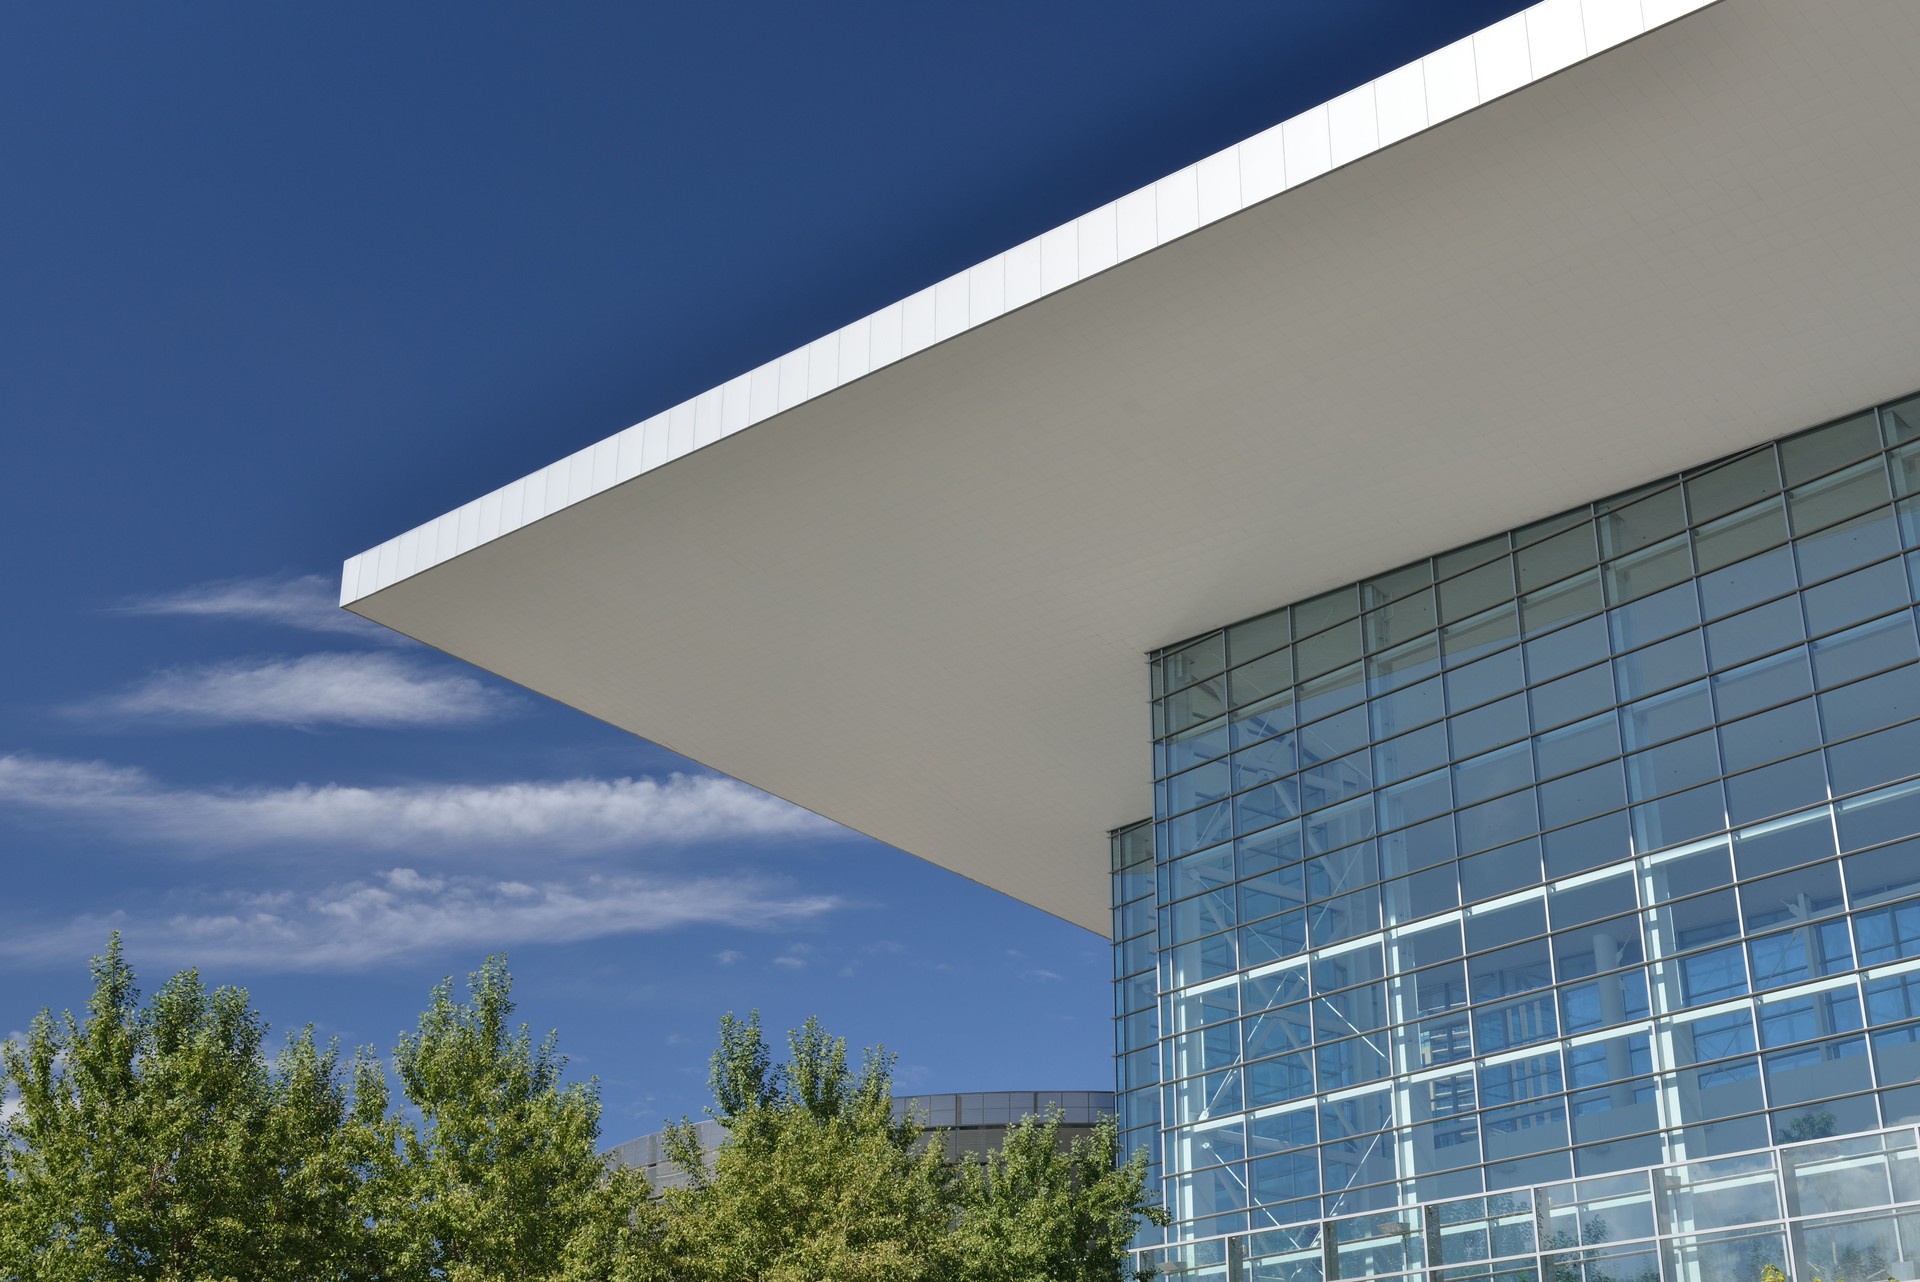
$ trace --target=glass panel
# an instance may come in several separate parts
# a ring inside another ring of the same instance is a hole
[[[1697,580],[1703,617],[1709,619],[1717,619],[1794,590],[1797,581],[1796,568],[1791,547],[1785,545],[1713,571],[1703,571]]]
[[[1793,485],[1880,450],[1880,437],[1874,414],[1870,411],[1785,439],[1779,443],[1781,467],[1786,484]]]
[[[1741,830],[1734,834],[1733,849],[1736,869],[1742,877],[1755,877],[1819,859],[1831,858],[1836,852],[1834,831],[1830,812],[1824,807]]]
[[[1269,738],[1292,728],[1296,723],[1293,694],[1289,691],[1261,701],[1237,713],[1232,724],[1232,737],[1234,746],[1238,747]]]
[[[1877,506],[1884,506],[1891,499],[1885,467],[1877,456],[1812,482],[1789,489],[1786,504],[1793,530],[1797,535],[1819,529]]]
[[[1519,590],[1527,592],[1562,579],[1593,566],[1598,559],[1592,526],[1583,519],[1571,528],[1520,549],[1514,556]]]
[[[1773,446],[1765,446],[1751,453],[1694,474],[1685,484],[1687,502],[1691,518],[1696,523],[1709,521],[1779,491],[1780,485]]]
[[[1376,696],[1433,676],[1440,668],[1438,638],[1430,633],[1390,650],[1372,655],[1366,661],[1368,692]]]
[[[1284,647],[1276,651],[1255,659],[1232,670],[1229,676],[1232,703],[1236,706],[1247,704],[1276,694],[1289,688],[1293,682],[1290,650]]]
[[[1907,585],[1903,568],[1898,561],[1888,560],[1806,589],[1801,595],[1810,636],[1842,629],[1862,620],[1883,614],[1892,606],[1904,603]]]
[[[1745,663],[1756,657],[1791,646],[1805,638],[1805,631],[1799,604],[1789,596],[1753,608],[1706,626],[1705,633],[1711,665],[1718,670]]]
[[[1680,486],[1670,486],[1646,497],[1604,514],[1597,520],[1602,556],[1609,558],[1619,557],[1651,545],[1682,529],[1685,524]]]
[[[1526,682],[1521,651],[1515,648],[1496,653],[1448,672],[1445,683],[1448,703],[1456,713],[1520,691]]]
[[[1695,680],[1706,675],[1707,667],[1702,635],[1696,631],[1688,631],[1615,660],[1615,675],[1620,697],[1624,700],[1636,699]]]
[[[1697,626],[1700,622],[1698,595],[1692,583],[1685,583],[1662,591],[1634,602],[1617,606],[1607,615],[1615,652],[1625,652]]]
[[[1368,653],[1378,653],[1433,631],[1436,625],[1436,606],[1433,592],[1429,589],[1423,589],[1415,594],[1369,611],[1363,618],[1364,641]]]
[[[1444,715],[1445,709],[1441,678],[1434,677],[1408,687],[1373,697],[1370,706],[1370,718],[1375,739],[1385,739],[1401,732],[1439,720]]]
[[[1920,396],[1891,405],[1881,411],[1881,419],[1888,444],[1895,445],[1920,438],[1920,432],[1915,428],[1920,425]]]
[[[1292,608],[1293,632],[1296,639],[1307,637],[1343,621],[1355,618],[1359,611],[1357,585],[1350,585],[1295,604]]]
[[[1532,742],[1540,776],[1550,779],[1620,755],[1621,745],[1617,719],[1612,713],[1602,713],[1586,720],[1548,732],[1535,738]]]
[[[1523,636],[1536,636],[1573,620],[1599,612],[1604,605],[1598,571],[1589,571],[1520,597],[1519,606]]]
[[[1676,534],[1669,538],[1642,550],[1607,562],[1604,573],[1607,601],[1612,605],[1628,603],[1688,581],[1693,573],[1690,546],[1686,534]]]
[[[1281,609],[1228,628],[1226,635],[1229,660],[1236,665],[1284,645],[1290,638],[1289,612],[1285,609]]]
[[[1879,508],[1799,538],[1795,545],[1795,555],[1802,583],[1815,583],[1896,554],[1900,543],[1899,527],[1894,515],[1884,508]]]
[[[1162,655],[1160,659],[1164,689],[1171,691],[1201,680],[1217,677],[1226,668],[1224,634],[1215,633]]]
[[[1363,608],[1370,609],[1412,594],[1431,585],[1434,580],[1431,562],[1422,560],[1366,581],[1360,585]]]
[[[1534,687],[1529,695],[1536,728],[1544,730],[1587,717],[1614,703],[1616,699],[1610,664],[1602,663],[1586,670]]]
[[[1784,508],[1775,497],[1699,526],[1694,532],[1695,556],[1699,571],[1704,574],[1745,560],[1787,542],[1788,532]]]
[[[1855,907],[1865,907],[1920,895],[1920,840],[1909,840],[1847,857],[1842,864],[1849,895]]]

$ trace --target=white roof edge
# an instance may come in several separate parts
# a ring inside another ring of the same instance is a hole
[[[1539,3],[984,261],[349,559],[343,564],[340,605],[348,604],[889,365],[1460,115],[1721,0],[1543,0]]]

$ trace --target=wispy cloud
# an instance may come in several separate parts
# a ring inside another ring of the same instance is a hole
[[[811,946],[803,943],[797,943],[790,946],[780,955],[772,958],[772,964],[783,969],[798,970],[806,968],[809,964],[815,951]]]
[[[154,721],[202,725],[247,724],[314,728],[326,726],[373,728],[429,727],[471,724],[500,716],[518,706],[518,699],[462,672],[443,670],[436,664],[379,653],[345,652],[180,667],[164,670],[125,691],[68,708],[70,715],[93,721]]]
[[[735,964],[744,959],[744,954],[736,950],[730,949],[725,949],[714,955],[714,959],[717,964],[724,966],[729,966]]]
[[[674,774],[662,780],[648,778],[357,787],[336,784],[212,789],[168,786],[140,768],[18,754],[0,757],[0,805],[38,812],[134,837],[205,850],[298,846],[386,851],[474,853],[500,849],[584,852],[731,838],[830,834],[838,830],[825,820],[733,780]]]
[[[338,583],[330,577],[314,574],[247,577],[207,582],[170,592],[131,598],[117,608],[132,614],[198,617],[269,624],[309,631],[391,638],[396,634],[338,607]]]
[[[205,898],[186,911],[167,913],[124,912],[78,917],[56,926],[0,932],[0,956],[41,963],[67,960],[97,951],[111,931],[120,930],[130,950],[166,964],[233,965],[256,971],[355,971],[408,956],[493,950],[525,943],[563,943],[715,923],[744,929],[783,926],[832,912],[841,902],[831,895],[796,893],[778,882],[748,878],[700,879],[598,875],[559,881],[500,880],[469,876],[431,876],[410,868],[396,868],[366,879],[344,882],[316,892],[231,892]]]

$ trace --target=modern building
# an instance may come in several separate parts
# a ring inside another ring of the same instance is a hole
[[[1062,1118],[1058,1134],[1063,1147],[1090,1135],[1102,1120],[1113,1116],[1114,1096],[1110,1091],[1019,1092],[956,1092],[926,1096],[896,1096],[893,1101],[896,1119],[904,1119],[910,1109],[930,1131],[941,1132],[945,1153],[951,1161],[982,1161],[989,1152],[1003,1147],[1007,1128],[1024,1117],[1058,1110]],[[619,1165],[642,1168],[652,1188],[684,1187],[690,1177],[667,1157],[663,1130],[615,1146],[609,1153]],[[707,1118],[694,1124],[703,1152],[712,1153],[724,1141],[726,1130],[718,1120]]]
[[[1119,1110],[1130,1138],[1153,1148],[1174,1224],[1147,1252],[1165,1269],[1233,1281],[1382,1277],[1689,1282],[1911,1276],[1920,1250],[1920,704],[1920,93],[1920,5],[1884,0],[1547,0],[348,561],[341,598],[349,608],[1115,940]]]

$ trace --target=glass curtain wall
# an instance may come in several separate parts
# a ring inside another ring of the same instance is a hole
[[[1115,1031],[1118,1073],[1115,1109],[1121,1130],[1122,1154],[1145,1148],[1150,1158],[1149,1188],[1159,1187],[1162,1174],[1160,1159],[1159,1039],[1155,880],[1153,825],[1147,820],[1111,834],[1114,921]],[[1138,1245],[1158,1240],[1158,1230],[1148,1225]]]
[[[1114,840],[1122,1099],[1157,1080],[1160,1149],[1175,1244],[1254,1233],[1235,1250],[1295,1249],[1320,1260],[1326,1223],[1351,1215],[1544,1187],[1920,1121],[1920,633],[1920,396],[1803,433],[1228,627],[1152,656],[1155,820]],[[1402,1225],[1408,1243],[1427,1235],[1417,1215]],[[1143,1099],[1126,1124],[1154,1123]]]

